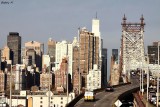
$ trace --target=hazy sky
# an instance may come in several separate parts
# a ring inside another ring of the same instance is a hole
[[[100,27],[101,35],[103,39],[104,43],[103,47],[109,49],[110,52],[112,48],[120,48],[120,41],[122,33],[121,26],[122,18],[125,13],[128,22],[140,22],[140,18],[143,13],[143,17],[144,15],[146,25],[145,28],[145,34],[144,39],[145,46],[150,44],[154,41],[160,40],[160,0],[0,0],[0,41],[1,39],[0,48],[1,48],[6,44],[7,36],[9,32],[19,32],[22,39],[22,46],[25,42],[33,40],[45,43],[45,46],[50,37],[57,41],[67,40],[68,41],[72,41],[74,36],[77,36],[77,32],[79,27],[87,27],[88,30],[91,31],[91,22],[93,18],[95,18],[97,12],[100,23]],[[10,2],[8,4],[3,2]]]

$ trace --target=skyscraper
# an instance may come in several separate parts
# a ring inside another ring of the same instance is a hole
[[[6,60],[10,60],[10,50],[8,46],[4,46],[4,47],[1,52],[1,57],[2,61]]]
[[[31,62],[32,66],[34,64],[36,64],[36,68],[37,66],[40,70],[41,72],[42,66],[42,56],[44,48],[42,43],[41,43],[34,41],[30,41],[26,43],[25,44],[25,58],[26,62]]]
[[[107,80],[109,77],[107,76],[109,76],[107,73],[107,57],[108,53],[107,55],[107,50],[108,49],[104,48],[102,50],[102,65],[101,69],[102,73],[101,72],[102,76],[101,74],[102,78],[101,76],[102,81],[101,79],[102,83],[102,87],[105,87],[107,84]],[[107,77],[108,77],[108,78],[107,78]]]
[[[96,39],[95,43],[96,41],[96,47],[97,51],[96,49],[97,54],[99,54],[98,58],[97,56],[98,60],[97,58],[98,62],[98,68],[101,69],[102,61],[102,52],[103,44],[101,43],[103,43],[101,38],[100,29],[100,20],[97,19],[97,16],[95,20],[94,18],[92,21],[92,34],[93,32]]]
[[[68,70],[67,72],[68,67],[68,63],[67,59],[69,58],[63,58],[60,65],[60,69],[55,71],[55,87],[57,88],[58,87],[62,87],[66,89],[67,89],[67,81],[66,83],[67,79],[67,74]]]
[[[49,37],[48,44],[48,48],[47,52],[51,59],[51,62],[55,62],[55,58],[56,48],[56,41],[55,41],[50,38]]]
[[[8,36],[7,37],[7,44],[10,49],[11,49],[11,53],[10,57],[12,57],[10,59],[12,60],[12,64],[14,65],[22,63],[21,62],[21,36],[20,38],[19,33],[15,32],[10,32]]]
[[[149,64],[158,64],[158,42],[153,42],[153,45],[149,46],[148,47],[148,54],[149,60]]]
[[[67,56],[68,46],[68,44],[66,40],[61,41],[63,42],[57,42],[56,45],[56,59],[55,59],[57,63],[56,65],[56,69],[60,69],[60,66],[63,58]]]
[[[112,49],[112,53],[113,61],[118,64],[118,49]]]
[[[81,28],[83,29],[80,29],[80,41],[79,39],[80,45],[80,71],[82,75],[82,87],[86,87],[87,81],[87,74],[90,72],[88,71],[93,69],[93,65],[95,64],[99,66],[100,65],[99,62],[99,37],[95,36],[94,37],[94,33],[90,32],[85,28]]]
[[[67,58],[68,63],[68,67],[67,68],[68,72],[71,76],[72,78],[72,72],[73,58],[73,44],[71,43],[67,43],[67,41],[65,40],[61,41],[63,42],[58,42],[56,45],[56,61],[57,65],[56,63],[56,69],[60,69],[60,65],[62,61],[62,59],[67,57],[68,59]]]

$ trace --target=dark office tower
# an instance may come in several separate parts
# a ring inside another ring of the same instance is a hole
[[[158,64],[158,42],[153,42],[153,45],[149,46],[148,47],[148,54],[149,60],[149,64]],[[160,52],[160,51],[159,49],[159,54]],[[159,48],[160,49],[160,45]],[[159,57],[160,57],[160,56],[159,55]]]
[[[113,60],[117,65],[118,63],[118,49],[112,49],[112,52]]]
[[[7,37],[7,44],[10,49],[11,49],[11,53],[10,57],[12,57],[10,59],[12,60],[12,64],[15,65],[16,64],[20,64],[21,62],[21,36],[20,38],[19,33],[15,32],[10,32],[8,36]]]
[[[51,61],[51,62],[55,62],[55,57],[56,45],[56,41],[55,41],[50,38],[49,37],[48,44],[48,50],[47,50],[49,57],[50,55]]]
[[[101,83],[102,87],[105,87],[107,84],[107,75],[108,77],[107,70],[107,50],[108,49],[104,48],[102,50],[102,63],[101,70],[102,72],[101,74],[102,78],[101,76],[102,85]]]

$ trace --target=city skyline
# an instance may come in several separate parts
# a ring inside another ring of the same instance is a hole
[[[89,0],[84,2],[80,1],[74,1],[72,0],[67,2],[63,1],[42,1],[44,0],[35,1],[13,0],[13,3],[7,4],[3,4],[2,1],[10,1],[8,0],[1,0],[0,9],[1,16],[0,17],[1,28],[0,31],[0,37],[2,41],[0,45],[0,48],[3,48],[6,44],[7,40],[6,39],[9,32],[18,32],[22,38],[22,46],[24,46],[24,43],[33,40],[41,42],[45,44],[45,49],[46,51],[47,42],[50,37],[57,41],[61,41],[66,39],[68,41],[72,41],[74,37],[78,35],[78,28],[86,27],[91,32],[91,25],[92,19],[97,17],[100,21],[100,28],[101,36],[103,40],[103,47],[109,49],[110,53],[112,48],[120,48],[120,41],[122,33],[121,24],[124,13],[127,18],[127,22],[140,22],[140,18],[143,13],[144,19],[145,24],[146,22],[144,37],[144,41],[145,47],[155,41],[159,39],[157,35],[160,33],[158,29],[160,26],[158,23],[160,18],[160,15],[156,11],[160,9],[159,5],[160,1],[152,1],[146,0],[145,2],[136,0],[132,1],[126,1],[128,0],[120,1],[111,1],[107,0],[93,1]]]

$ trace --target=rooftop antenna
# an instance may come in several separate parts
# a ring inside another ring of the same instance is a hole
[[[97,18],[97,11],[96,13],[96,20]]]

